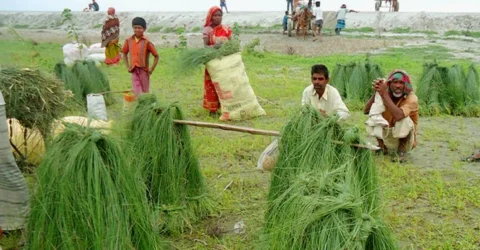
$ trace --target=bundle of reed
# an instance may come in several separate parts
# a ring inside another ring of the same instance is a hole
[[[133,116],[128,137],[131,142],[132,154],[132,162],[139,167],[148,189],[148,195],[152,203],[162,214],[161,218],[165,232],[173,234],[183,233],[186,229],[190,228],[192,223],[209,214],[213,207],[210,197],[208,197],[204,179],[200,171],[198,159],[194,153],[189,133],[186,125],[176,124],[173,120],[181,120],[185,118],[178,105],[174,104],[163,106],[158,104],[154,95],[146,94],[139,97],[138,104]]]
[[[266,249],[344,249],[396,249],[396,244],[389,229],[383,222],[380,214],[377,178],[372,154],[369,150],[349,146],[354,143],[362,143],[359,130],[355,128],[343,128],[337,122],[338,117],[325,118],[316,110],[310,107],[305,107],[285,126],[280,136],[278,161],[272,176],[267,208],[264,241]],[[344,141],[341,145],[336,141]]]
[[[133,167],[127,163],[118,143],[110,137],[94,129],[74,124],[67,124],[64,132],[57,136],[48,150],[44,160],[39,168],[38,177],[38,184],[34,193],[28,229],[27,249],[164,249],[165,244],[161,242],[158,235],[159,231],[155,229],[151,210],[148,205],[145,186]]]

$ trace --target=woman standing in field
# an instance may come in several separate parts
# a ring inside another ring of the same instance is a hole
[[[119,26],[120,23],[118,18],[115,14],[115,9],[111,7],[108,10],[108,15],[103,26],[102,33],[102,47],[105,47],[105,63],[108,65],[114,65],[119,62],[121,57],[120,53],[121,49],[119,45],[119,35],[120,31]]]
[[[204,27],[203,36],[204,45],[207,47],[211,47],[218,48],[224,43],[231,39],[232,32],[230,28],[222,24],[222,19],[223,13],[220,7],[215,6],[211,8],[208,13]],[[214,85],[207,70],[205,68],[204,87],[204,92],[203,107],[210,111],[210,116],[215,116],[217,112],[220,107],[219,99]]]

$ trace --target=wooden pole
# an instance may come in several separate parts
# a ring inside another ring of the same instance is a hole
[[[130,89],[131,90],[117,91],[109,91],[97,93],[92,93],[95,95],[102,95],[114,93],[125,93],[133,91]]]
[[[183,120],[174,120],[175,123],[180,124],[201,127],[219,129],[247,133],[257,135],[280,136],[280,132],[271,130],[264,130],[238,126],[222,124],[203,122]],[[376,150],[380,149],[379,147],[372,145],[354,144],[349,145],[353,147],[372,150]],[[332,141],[336,144],[342,145],[345,143],[341,141]]]
[[[200,127],[212,128],[225,130],[232,131],[247,133],[259,135],[278,136],[281,134],[277,131],[266,130],[262,130],[245,127],[236,126],[232,125],[221,124],[202,122],[195,121],[181,120],[174,120],[175,123]]]

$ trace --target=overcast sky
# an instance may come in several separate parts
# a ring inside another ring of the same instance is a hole
[[[100,6],[101,11],[106,9],[111,6],[115,7],[119,11],[207,11],[209,7],[219,4],[219,0],[136,0],[97,0]],[[423,11],[432,12],[480,12],[480,0],[399,0],[400,4],[400,10],[403,12],[419,12]],[[90,0],[0,0],[0,11],[60,11],[68,7],[74,11],[80,11],[87,6]],[[227,5],[230,11],[281,11],[286,9],[286,0],[227,0]],[[361,11],[374,11],[374,0],[323,0],[322,3],[324,10],[335,10],[339,8],[341,4],[345,3],[349,8]]]

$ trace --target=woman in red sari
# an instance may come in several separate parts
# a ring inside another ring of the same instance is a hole
[[[223,13],[220,7],[215,6],[211,8],[208,13],[204,27],[203,35],[204,45],[210,47],[218,48],[224,43],[231,39],[232,32],[230,28],[226,26],[221,24],[222,20]],[[209,74],[207,70],[205,70],[204,85],[204,92],[203,107],[210,111],[210,116],[215,116],[217,112],[220,107],[220,104],[216,89],[215,88]]]

